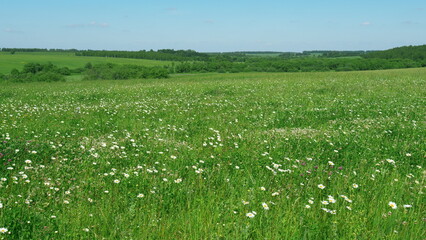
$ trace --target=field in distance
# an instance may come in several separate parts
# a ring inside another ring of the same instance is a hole
[[[6,82],[0,89],[0,180],[0,227],[10,232],[6,239],[304,239],[422,239],[425,227],[425,161],[426,68],[400,70],[328,73],[254,73],[175,75],[168,79],[118,80],[18,84]]]
[[[61,52],[16,52],[15,54],[11,54],[8,52],[0,52],[0,74],[9,74],[11,70],[15,68],[21,70],[23,66],[27,63],[51,63],[60,67],[67,67],[71,69],[76,68],[84,67],[86,63],[90,62],[93,64],[105,63],[124,64],[130,64],[146,66],[161,66],[168,65],[172,62],[168,61],[163,61],[140,59],[119,58],[97,57],[89,57],[77,56],[73,53]]]

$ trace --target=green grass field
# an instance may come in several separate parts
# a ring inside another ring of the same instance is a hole
[[[83,67],[86,63],[90,62],[93,64],[105,63],[124,64],[131,64],[147,66],[159,66],[168,65],[172,63],[169,61],[161,61],[141,59],[116,58],[98,57],[91,57],[75,56],[74,53],[52,52],[38,52],[30,53],[18,52],[13,55],[7,52],[0,52],[0,73],[7,74],[14,68],[21,70],[23,66],[27,63],[51,63],[60,67],[68,67],[72,69],[75,68]]]
[[[0,89],[0,161],[0,227],[8,230],[0,238],[9,239],[423,239],[425,235],[425,164],[426,69],[328,73],[258,73],[177,75],[162,80],[84,81],[51,83],[5,84]]]

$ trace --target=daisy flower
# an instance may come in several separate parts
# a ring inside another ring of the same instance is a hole
[[[395,202],[389,202],[388,205],[393,209],[397,209],[397,206]]]
[[[250,218],[254,218],[255,217],[255,213],[251,212],[247,213],[246,216]]]

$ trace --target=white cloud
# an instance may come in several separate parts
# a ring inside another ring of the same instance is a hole
[[[417,22],[416,22],[409,20],[405,20],[407,21],[403,21],[402,24],[407,25],[414,25],[419,23]]]
[[[171,7],[163,9],[166,11],[166,14],[171,15],[181,15],[181,11],[177,8],[173,7]]]
[[[363,22],[362,21],[361,25],[366,26],[372,25],[371,24],[371,22],[367,21]]]
[[[99,23],[101,22],[91,21],[93,22],[86,23],[80,24],[82,23],[74,24],[70,24],[66,25],[66,27],[75,28],[80,28],[91,27],[106,28],[110,26],[108,23],[103,23],[105,22]]]
[[[2,31],[8,33],[21,33],[23,32],[15,29],[7,28],[6,28]]]

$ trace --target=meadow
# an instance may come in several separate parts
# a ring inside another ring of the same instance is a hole
[[[47,83],[3,83],[0,92],[0,239],[420,239],[425,238],[426,210],[424,193],[425,189],[426,123],[426,68],[415,69],[353,72],[301,73],[255,73],[174,75],[168,79],[84,81]]]
[[[18,52],[11,54],[8,52],[0,52],[0,74],[9,74],[11,70],[15,68],[21,70],[24,65],[28,63],[40,63],[42,64],[51,63],[60,67],[67,67],[72,69],[77,68],[81,68],[85,66],[85,64],[89,62],[93,64],[111,63],[116,64],[128,64],[151,67],[152,66],[162,66],[171,64],[171,61],[163,61],[140,59],[119,58],[97,57],[93,57],[75,56],[75,53],[69,52]]]

